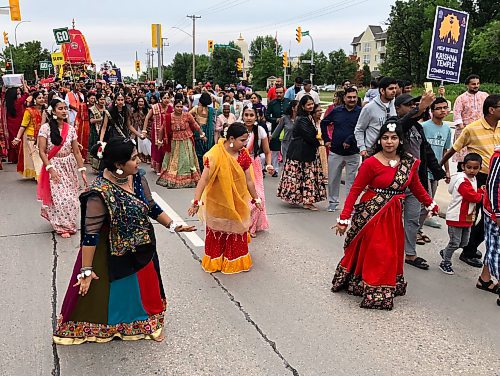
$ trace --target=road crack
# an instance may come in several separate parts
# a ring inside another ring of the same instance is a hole
[[[52,296],[51,300],[52,308],[52,332],[55,332],[56,327],[57,323],[57,268],[58,262],[57,241],[55,232],[52,232],[53,250],[52,283]],[[53,363],[52,376],[60,376],[61,372],[60,367],[60,359],[58,353],[57,345],[52,341]]]
[[[244,316],[246,321],[252,325],[256,330],[265,342],[271,347],[273,351],[283,362],[287,370],[291,371],[294,376],[299,376],[298,372],[287,360],[282,354],[279,350],[275,342],[270,339],[269,337],[261,328],[252,318],[249,313],[245,310],[241,303],[234,296],[223,284],[220,280],[214,273],[209,273],[221,289],[229,299],[238,309]],[[201,260],[199,256],[195,253],[193,249],[183,237],[178,232],[177,234],[178,236],[187,248],[191,253],[192,257],[201,264]]]

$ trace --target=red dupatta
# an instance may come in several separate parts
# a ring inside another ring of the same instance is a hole
[[[171,122],[172,122],[171,113],[167,113],[165,119],[165,123],[163,133],[163,140],[165,147],[165,152],[169,153],[171,152],[171,148],[172,136],[173,134]]]
[[[43,205],[48,206],[52,204],[52,198],[50,184],[50,176],[48,171],[42,166],[38,182],[37,191],[37,199],[42,202]],[[69,123],[64,123],[61,134],[62,140],[61,145],[56,145],[52,148],[48,154],[49,161],[59,152],[64,145],[66,141],[69,131]]]

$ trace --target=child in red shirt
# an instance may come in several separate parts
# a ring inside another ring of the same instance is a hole
[[[469,153],[463,160],[464,171],[458,173],[451,179],[448,190],[452,197],[446,215],[446,221],[450,240],[446,248],[440,251],[441,258],[443,259],[438,267],[445,273],[450,275],[454,274],[452,267],[451,258],[456,249],[464,247],[468,244],[471,230],[475,217],[475,205],[483,200],[484,187],[478,188],[476,177],[480,170],[482,162],[481,156],[476,153]]]

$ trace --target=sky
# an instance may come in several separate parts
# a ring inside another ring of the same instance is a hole
[[[247,0],[189,0],[185,1],[135,0],[89,0],[76,4],[61,6],[37,0],[20,0],[22,20],[27,21],[17,27],[17,44],[31,40],[41,40],[43,48],[56,49],[52,29],[70,26],[74,17],[76,27],[85,35],[94,63],[99,64],[110,59],[127,75],[135,75],[134,64],[136,50],[144,70],[146,61],[146,51],[151,48],[151,23],[162,23],[163,38],[168,38],[169,45],[164,52],[164,64],[168,66],[176,52],[192,52],[192,39],[188,34],[192,34],[192,21],[185,16],[194,14],[202,17],[196,21],[196,53],[207,53],[207,40],[211,39],[218,43],[227,43],[238,38],[241,33],[248,43],[258,35],[277,35],[278,40],[285,50],[290,50],[290,56],[297,56],[311,47],[309,39],[305,37],[300,45],[295,41],[295,28],[300,25],[303,31],[309,30],[315,45],[315,51],[329,52],[341,48],[350,53],[352,38],[362,33],[368,25],[379,25],[384,27],[394,0]],[[11,21],[8,16],[0,14],[0,29],[9,33],[10,42],[15,43],[14,29],[18,23]],[[0,7],[8,5],[8,0],[0,0]]]

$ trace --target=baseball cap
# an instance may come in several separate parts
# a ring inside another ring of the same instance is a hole
[[[416,102],[420,101],[421,97],[422,96],[414,97],[407,93],[397,96],[395,100],[395,106],[400,106],[404,104],[407,104],[411,102]]]

